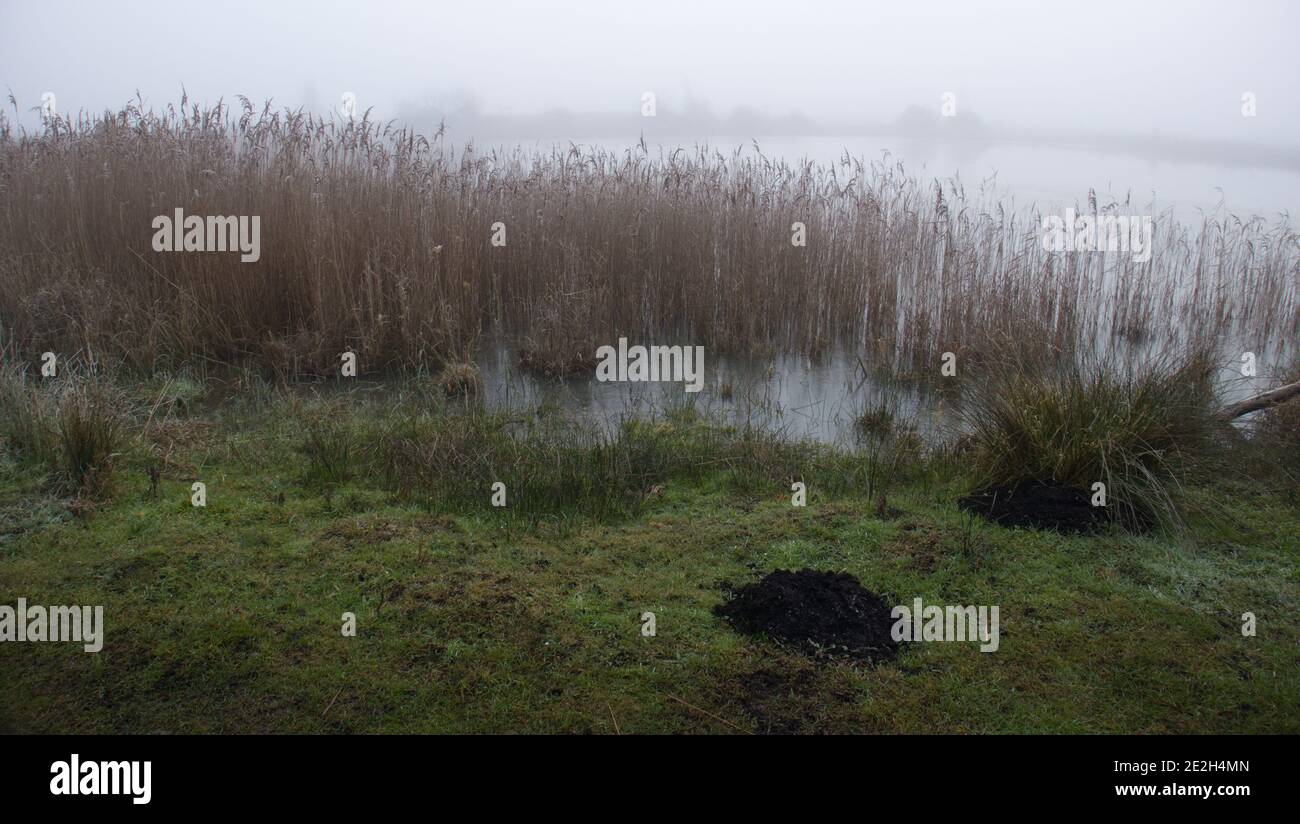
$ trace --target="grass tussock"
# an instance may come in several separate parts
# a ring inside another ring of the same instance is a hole
[[[67,375],[49,387],[43,387],[24,372],[7,365],[0,369],[0,434],[4,448],[17,459],[43,465],[53,473],[61,486],[79,495],[100,496],[108,491],[115,462],[128,440],[129,422],[129,402],[122,392],[104,380],[91,376]]]
[[[0,443],[5,451],[18,458],[38,461],[51,460],[56,453],[57,446],[53,429],[50,425],[50,404],[47,396],[39,391],[25,370],[8,364],[0,366]]]
[[[118,390],[101,382],[91,380],[77,383],[63,393],[57,408],[57,434],[64,475],[76,489],[96,495],[105,491],[110,480],[114,464],[126,439],[125,399]]]
[[[1219,465],[1227,429],[1215,416],[1217,408],[1213,386],[1213,363],[1207,356],[1196,354],[1158,359],[1137,367],[1103,360],[1065,367],[1034,369],[1008,368],[1004,375],[970,391],[961,412],[974,446],[971,456],[975,473],[990,485],[1012,485],[1026,481],[1069,486],[1092,492],[1094,482],[1103,482],[1114,519],[1132,526],[1178,523],[1182,483]]]
[[[305,477],[309,480],[327,484],[335,484],[347,481],[353,474],[366,444],[365,435],[358,427],[356,415],[338,401],[301,406],[297,405],[297,413],[294,417],[299,426],[300,436],[298,450],[307,461]]]
[[[855,430],[861,437],[885,437],[894,430],[894,411],[888,403],[883,400],[875,404],[866,407],[853,419]]]
[[[448,397],[476,397],[482,394],[483,388],[483,381],[481,373],[472,363],[453,363],[446,366],[442,369],[437,378],[437,382],[444,395]]]

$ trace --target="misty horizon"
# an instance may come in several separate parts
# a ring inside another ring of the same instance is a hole
[[[0,80],[28,116],[48,91],[57,95],[61,113],[116,109],[140,95],[148,107],[163,108],[183,95],[204,105],[243,96],[283,108],[331,111],[343,93],[355,94],[358,108],[385,122],[417,110],[524,119],[556,113],[637,115],[643,93],[654,92],[662,114],[693,118],[806,122],[830,133],[849,124],[890,124],[914,106],[937,113],[942,95],[954,95],[960,111],[1006,133],[1087,133],[1296,147],[1300,126],[1300,85],[1287,39],[1300,22],[1300,9],[1286,3],[1260,2],[1229,10],[1204,3],[1094,4],[1067,25],[1046,25],[1038,6],[1018,0],[994,4],[932,3],[844,8],[822,2],[791,10],[773,3],[709,6],[667,3],[652,11],[579,1],[537,6],[507,2],[484,11],[406,3],[378,3],[362,12],[314,4],[226,4],[221,14],[188,15],[179,5],[146,2],[115,10],[80,2],[0,6]],[[1243,93],[1257,99],[1256,116],[1241,117]]]

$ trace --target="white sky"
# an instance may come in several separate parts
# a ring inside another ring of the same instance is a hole
[[[382,117],[394,116],[399,105],[468,93],[489,112],[530,113],[553,107],[608,111],[637,109],[642,91],[655,90],[662,110],[680,105],[689,94],[723,113],[740,104],[778,115],[797,110],[813,117],[893,119],[909,104],[936,106],[943,91],[956,92],[961,108],[995,124],[1257,140],[1295,145],[1300,134],[1300,3],[1283,0],[1091,0],[1085,3],[904,0],[851,2],[660,0],[568,0],[564,2],[345,2],[273,0],[79,2],[75,0],[0,0],[0,90],[8,86],[24,109],[38,105],[43,91],[55,91],[60,112],[117,107],[139,91],[155,106],[178,100],[182,84],[201,102],[241,94],[286,105],[330,106],[347,90]],[[1241,94],[1256,93],[1258,117],[1241,117]]]

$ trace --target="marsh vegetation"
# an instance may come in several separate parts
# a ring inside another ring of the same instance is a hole
[[[355,351],[364,372],[466,360],[486,332],[508,335],[542,373],[594,367],[591,352],[620,336],[685,340],[719,354],[794,351],[816,356],[843,345],[876,371],[930,376],[944,351],[967,363],[1026,348],[1055,357],[1244,345],[1262,355],[1300,332],[1297,236],[1288,222],[1210,213],[1193,227],[1156,214],[1151,259],[1101,252],[1048,252],[1041,241],[1041,215],[1013,209],[957,180],[923,182],[896,165],[844,157],[838,163],[794,165],[760,155],[720,155],[704,147],[655,156],[643,151],[478,152],[365,119],[343,122],[253,106],[200,108],[186,102],[160,113],[135,109],[52,123],[33,135],[0,121],[0,308],[6,352],[26,357],[49,350],[149,371],[194,362],[249,364],[290,377],[334,372],[340,351]],[[230,253],[158,254],[150,246],[152,220],[179,207],[194,215],[260,215],[264,252],[254,264]],[[1076,210],[1092,217],[1142,212],[1139,203],[1100,203],[1092,196]],[[791,245],[796,222],[806,227],[806,246]]]
[[[744,730],[1293,730],[1300,700],[1294,679],[1282,678],[1296,641],[1297,405],[1275,406],[1237,426],[1217,413],[1242,382],[1227,380],[1248,350],[1261,362],[1259,384],[1295,380],[1300,314],[1300,248],[1290,223],[1209,213],[1193,227],[1156,214],[1152,256],[1044,250],[1038,213],[1015,210],[957,180],[922,182],[895,164],[848,158],[826,166],[694,149],[653,156],[646,150],[483,153],[367,120],[332,122],[251,105],[202,109],[187,103],[159,114],[133,108],[23,132],[0,120],[0,564],[5,583],[39,595],[65,584],[131,612],[104,670],[55,650],[5,663],[2,705],[35,708],[0,724],[25,729],[149,730],[603,730],[607,716],[644,730],[695,730],[721,716]],[[712,614],[724,592],[763,572],[796,566],[850,572],[878,593],[1007,603],[1006,667],[953,648],[900,652],[899,669],[862,670],[738,643]],[[706,346],[710,370],[698,397],[676,394],[596,419],[548,402],[535,388],[585,378],[599,347],[622,338]],[[1083,491],[1102,481],[1111,515],[1077,535],[1009,527],[955,507],[972,490],[1038,484]],[[808,438],[753,410],[777,405],[738,363],[834,363],[849,400],[833,437]],[[191,215],[260,215],[261,255],[242,263],[238,252],[154,253],[151,221],[179,207]],[[315,630],[351,607],[383,641],[357,654]],[[650,606],[665,617],[666,644],[636,645],[636,614]],[[1273,635],[1247,646],[1233,623],[1246,608],[1270,615]],[[1098,218],[1142,209],[1092,198],[1077,208]],[[238,603],[239,620],[215,622],[196,606]],[[490,364],[502,340],[522,390]],[[361,379],[339,378],[340,353],[355,354]],[[934,713],[941,696],[958,702],[969,720]],[[211,504],[191,507],[186,489],[207,482]],[[1171,708],[1176,697],[1212,710],[1190,718]],[[370,693],[339,699],[344,681],[360,677]],[[261,703],[208,689],[233,682]],[[41,374],[44,353],[57,353],[57,374]],[[795,484],[808,490],[808,506],[790,506]],[[955,355],[956,374],[939,372],[944,353]],[[950,677],[971,688],[950,699]]]

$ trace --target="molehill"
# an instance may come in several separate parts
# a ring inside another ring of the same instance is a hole
[[[714,608],[716,614],[727,619],[742,634],[760,634],[789,643],[812,655],[842,657],[873,663],[893,659],[900,645],[892,637],[891,606],[879,596],[863,588],[856,578],[848,574],[803,569],[798,571],[776,570],[757,582],[740,587],[731,599]]]

